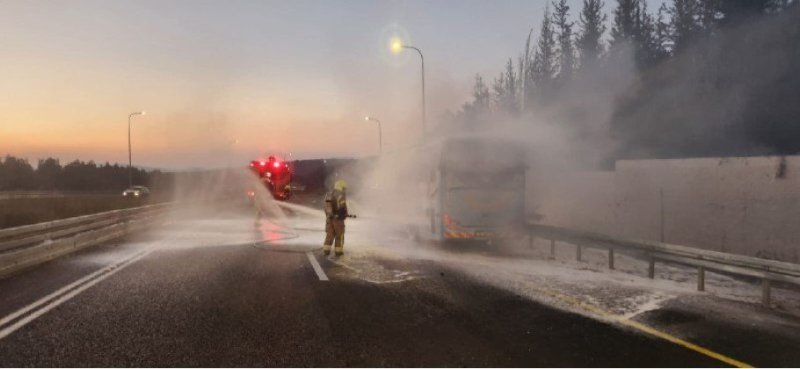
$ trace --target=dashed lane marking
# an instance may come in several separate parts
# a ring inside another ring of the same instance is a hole
[[[153,251],[143,251],[121,262],[104,268],[80,279],[58,290],[15,312],[0,320],[0,327],[47,303],[48,304],[34,311],[30,314],[10,325],[0,330],[0,340],[1,340],[41,316],[58,306],[71,299],[87,289],[102,281],[151,253]]]
[[[329,280],[327,276],[322,268],[316,259],[311,251],[307,251],[306,254],[310,262],[320,281],[327,281]]]

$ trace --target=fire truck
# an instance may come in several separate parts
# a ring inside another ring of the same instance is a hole
[[[291,197],[292,193],[291,185],[292,181],[292,173],[288,162],[279,159],[270,155],[267,159],[259,159],[251,161],[249,167],[252,172],[257,176],[260,181],[273,196],[276,200],[285,200]],[[255,197],[255,191],[251,190],[247,193],[250,198]]]

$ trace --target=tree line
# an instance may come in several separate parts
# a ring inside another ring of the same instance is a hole
[[[597,133],[598,125],[615,144],[603,160],[607,163],[620,158],[794,154],[800,152],[800,106],[797,102],[800,82],[800,0],[670,0],[657,9],[649,9],[645,0],[616,0],[611,14],[604,14],[604,0],[583,0],[581,9],[574,14],[566,0],[555,0],[545,6],[543,20],[535,37],[532,29],[518,58],[508,58],[501,73],[489,83],[482,75],[476,75],[471,99],[457,112],[448,114],[442,129],[490,129],[509,119],[529,124],[540,124],[544,120],[568,127],[575,137],[585,138]],[[608,111],[603,113],[593,101],[610,91],[614,94],[608,98]]]
[[[121,191],[128,187],[128,167],[106,163],[100,166],[92,161],[87,162],[76,160],[62,166],[59,160],[54,158],[40,159],[35,169],[27,160],[8,155],[4,158],[0,158],[0,191],[51,191],[55,190],[66,191]],[[166,174],[159,171],[148,171],[134,167],[132,172],[133,184],[151,186],[164,182]]]

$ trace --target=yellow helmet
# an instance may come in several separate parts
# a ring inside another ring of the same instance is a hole
[[[334,185],[334,189],[337,190],[342,191],[346,189],[347,188],[347,184],[346,181],[342,180],[337,180]]]

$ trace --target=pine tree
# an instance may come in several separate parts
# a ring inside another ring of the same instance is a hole
[[[667,58],[674,49],[674,45],[672,42],[672,32],[670,22],[666,20],[669,9],[665,3],[662,3],[658,11],[655,25],[656,27],[656,38],[662,52],[661,59]]]
[[[556,69],[556,50],[555,33],[553,27],[553,22],[549,7],[546,7],[541,27],[537,48],[534,55],[532,77],[536,87],[537,95],[545,100],[553,95],[552,84]]]
[[[586,66],[599,58],[603,52],[602,38],[606,30],[605,22],[608,17],[601,12],[604,4],[601,0],[583,0],[583,7],[579,18],[581,31],[577,38],[577,48],[579,53],[581,66]]]
[[[491,107],[491,98],[489,90],[480,74],[476,74],[475,79],[475,84],[473,88],[473,100],[472,105],[474,109],[483,112],[488,112]]]
[[[779,5],[779,0],[722,0],[720,6],[720,11],[723,15],[722,24],[734,24],[738,23],[744,19],[774,11]]]
[[[495,106],[501,111],[511,114],[516,114],[518,111],[517,84],[517,77],[514,69],[512,60],[508,59],[505,70],[500,75],[494,82],[493,86],[495,97]]]
[[[485,123],[486,119],[491,112],[492,97],[488,87],[480,74],[476,74],[472,95],[472,101],[463,104],[462,108],[459,119],[469,128],[475,127]]]
[[[626,42],[632,42],[635,34],[636,34],[637,20],[640,9],[639,0],[617,0],[617,7],[614,12],[614,23],[611,29],[611,42],[612,46],[616,46]]]
[[[684,50],[696,37],[700,29],[700,25],[698,21],[701,11],[697,0],[673,0],[673,4],[669,9],[669,13],[671,17],[670,22],[674,52],[678,53]]]
[[[645,69],[658,63],[666,53],[664,44],[659,42],[656,21],[648,11],[646,0],[618,0],[618,6],[615,10],[614,23],[611,32],[612,38],[611,42],[613,54],[619,53],[622,45],[627,44],[632,47],[634,58],[639,69]]]
[[[636,11],[636,20],[634,30],[635,53],[637,62],[640,68],[648,68],[658,63],[661,59],[665,52],[663,44],[660,43],[657,36],[657,26],[656,22],[648,11],[646,0],[639,0],[639,5]]]
[[[554,11],[553,17],[555,22],[555,28],[557,29],[559,70],[558,77],[562,84],[572,76],[575,66],[575,55],[572,37],[572,28],[574,23],[569,21],[569,12],[570,8],[566,0],[553,1]]]
[[[707,34],[712,33],[717,26],[721,17],[721,0],[702,0],[698,2],[699,21],[701,30]]]

